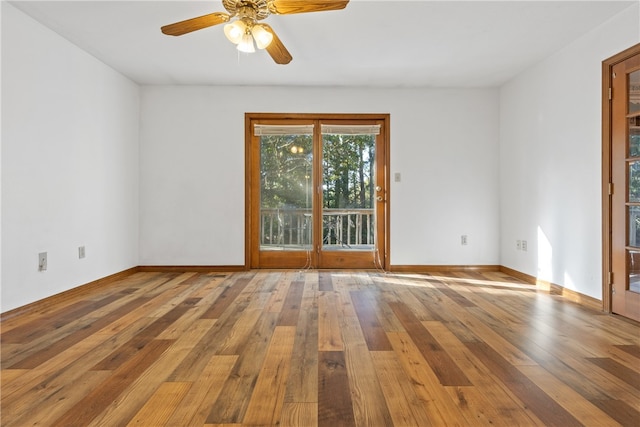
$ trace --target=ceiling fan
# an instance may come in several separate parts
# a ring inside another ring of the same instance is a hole
[[[224,27],[224,32],[227,38],[237,46],[238,50],[245,52],[255,52],[254,43],[260,49],[265,49],[277,64],[288,64],[293,58],[269,24],[257,22],[266,18],[271,14],[281,15],[344,9],[350,0],[222,0],[222,4],[228,13],[222,12],[217,12],[163,26],[161,30],[164,34],[177,36],[231,21],[234,18],[238,18]]]

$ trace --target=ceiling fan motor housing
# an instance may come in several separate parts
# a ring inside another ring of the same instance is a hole
[[[256,21],[267,18],[271,13],[268,2],[267,0],[222,0],[222,4],[232,17],[237,15],[241,18],[249,18]]]

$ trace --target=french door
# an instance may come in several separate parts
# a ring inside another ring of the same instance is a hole
[[[246,114],[247,162],[247,198],[248,214],[246,231],[248,239],[247,264],[252,268],[385,268],[388,256],[388,115],[310,115]]]
[[[610,102],[611,184],[609,192],[611,199],[611,306],[612,312],[640,321],[640,49],[636,48],[638,52],[612,65],[610,72],[611,91]]]

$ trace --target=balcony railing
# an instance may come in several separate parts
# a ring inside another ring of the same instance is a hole
[[[304,249],[310,247],[312,239],[312,211],[308,209],[261,209],[261,233],[260,240],[262,249],[283,250],[291,250]],[[374,246],[374,209],[323,209],[322,232],[323,246],[338,249],[366,249]]]

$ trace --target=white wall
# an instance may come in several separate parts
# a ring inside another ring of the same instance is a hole
[[[2,2],[2,271],[1,310],[5,311],[126,269],[138,265],[138,178],[139,88],[132,82],[6,3]],[[38,252],[48,252],[48,271],[38,273]],[[78,260],[78,248],[83,244],[86,248],[86,259]]]
[[[601,202],[601,64],[603,60],[639,42],[640,38],[640,10],[636,4],[506,84],[500,89],[500,176],[501,264],[511,268],[596,298],[601,299],[602,229]],[[527,252],[516,250],[516,240],[528,240]]]
[[[244,258],[244,112],[356,113],[391,113],[391,172],[401,172],[403,181],[391,184],[391,265],[449,264],[499,264],[498,208],[498,89],[466,90],[390,89],[199,87],[142,87],[140,199],[140,264],[148,265],[243,265]],[[460,246],[461,234],[469,235],[469,246]]]

